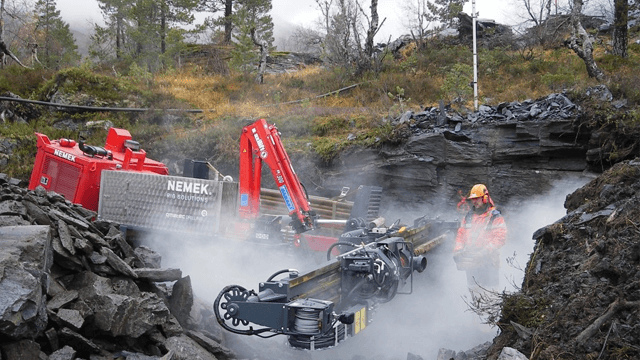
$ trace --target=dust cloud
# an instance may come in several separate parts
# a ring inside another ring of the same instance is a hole
[[[424,273],[414,273],[411,295],[398,294],[390,303],[381,304],[371,318],[371,322],[365,330],[334,348],[311,352],[290,349],[284,336],[263,339],[224,333],[228,346],[243,358],[262,359],[293,359],[326,360],[365,358],[385,360],[406,359],[409,352],[427,359],[435,359],[440,348],[464,351],[491,340],[498,334],[498,329],[482,323],[481,319],[469,310],[465,300],[470,298],[465,272],[457,270],[452,257],[453,233],[449,241],[427,254],[428,266]],[[281,269],[294,268],[304,272],[317,267],[318,263],[286,249],[207,237],[181,236],[177,238],[148,240],[148,245],[162,255],[162,266],[180,268],[185,276],[190,276],[195,295],[210,305],[225,286],[234,284],[256,291],[259,283]],[[535,230],[552,223],[566,214],[563,205],[566,196],[590,179],[576,176],[558,182],[549,192],[502,206],[499,199],[494,199],[503,210],[509,233],[508,241],[501,251],[501,276],[500,290],[512,291],[521,285],[526,264],[533,248],[532,234]],[[414,220],[404,213],[402,221],[410,223]],[[387,226],[396,219],[388,217]],[[408,292],[410,288],[406,287],[401,291]]]

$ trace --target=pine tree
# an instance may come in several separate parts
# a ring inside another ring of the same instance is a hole
[[[257,48],[256,43],[266,43],[267,51],[271,49],[274,41],[273,32],[273,22],[269,13],[272,8],[271,0],[236,0],[233,5],[235,13],[231,16],[233,24],[234,49],[232,51],[232,64],[245,70],[251,69],[259,58],[259,54],[254,50]]]
[[[100,59],[108,59],[114,56],[118,59],[129,51],[126,48],[128,43],[126,36],[129,27],[128,18],[131,2],[127,0],[99,0],[99,6],[103,14],[105,26],[95,25],[94,33],[91,38],[92,42],[90,46],[89,52],[91,56]]]
[[[147,67],[151,70],[155,70],[164,65],[167,60],[184,46],[181,25],[188,25],[193,23],[194,19],[193,12],[199,4],[200,0],[98,0],[105,20],[105,26],[96,26],[91,47],[91,55],[104,61],[114,57],[127,61],[134,61]]]
[[[55,0],[38,0],[35,5],[35,14],[37,18],[36,35],[39,51],[39,60],[45,67],[58,69],[65,66],[76,65],[81,57],[77,50],[77,46],[69,28],[69,25],[62,20],[59,9],[57,10]]]
[[[428,21],[432,21],[439,22],[442,26],[451,27],[455,25],[458,14],[462,11],[464,4],[469,0],[434,0],[434,2],[428,1],[427,4],[427,8],[431,14],[427,18]]]

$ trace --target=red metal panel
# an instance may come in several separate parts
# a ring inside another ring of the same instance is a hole
[[[309,249],[313,251],[326,252],[332,244],[333,244],[338,240],[334,237],[319,235],[313,235],[308,233],[306,234],[302,234],[302,236],[306,242]],[[332,251],[332,255],[338,255],[339,253],[338,249],[334,248]]]
[[[59,159],[47,154],[45,157],[41,175],[45,175],[49,178],[48,183],[48,187],[44,187],[49,191],[53,191],[64,196],[67,199],[73,202],[78,202],[75,198],[78,184],[81,172],[81,168],[68,163],[61,159]]]

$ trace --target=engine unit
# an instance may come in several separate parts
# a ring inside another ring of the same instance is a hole
[[[82,140],[78,143],[74,140],[67,139],[51,140],[44,134],[36,133],[38,150],[28,189],[34,189],[38,186],[42,186],[48,191],[53,191],[62,195],[71,202],[80,204],[84,207],[94,211],[98,210],[101,175],[103,170],[117,170],[168,175],[168,169],[163,163],[147,158],[146,153],[132,137],[127,130],[112,128],[108,131],[105,147],[86,145]]]

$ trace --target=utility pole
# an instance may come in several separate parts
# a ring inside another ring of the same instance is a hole
[[[473,38],[473,68],[474,78],[473,82],[474,94],[474,110],[478,111],[478,89],[477,84],[478,86],[477,79],[477,57],[476,34],[476,30],[477,16],[475,4],[475,0],[472,0],[472,16]]]

